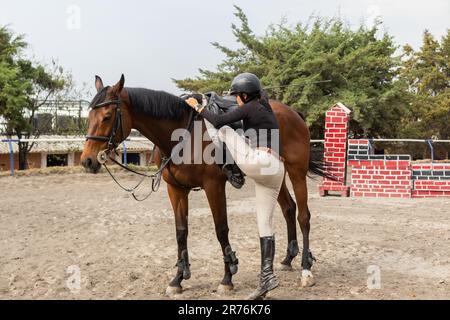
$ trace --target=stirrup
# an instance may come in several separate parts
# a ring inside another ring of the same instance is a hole
[[[222,171],[226,174],[227,178],[231,185],[237,189],[241,189],[245,183],[245,178],[240,170],[235,170],[238,172],[233,172],[233,166],[235,166],[235,164],[226,164],[222,167]]]

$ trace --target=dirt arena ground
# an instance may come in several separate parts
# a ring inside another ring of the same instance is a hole
[[[175,272],[176,250],[174,219],[164,186],[145,203],[137,203],[125,194],[105,175],[69,174],[62,175],[13,178],[0,177],[0,299],[168,299],[163,292]],[[450,199],[398,200],[391,199],[319,198],[315,181],[310,180],[310,207],[313,215],[311,239],[312,249],[317,261],[313,269],[317,284],[310,288],[300,288],[300,260],[295,260],[295,271],[278,271],[281,287],[271,295],[270,299],[450,299]],[[185,292],[177,299],[243,299],[256,287],[259,264],[259,240],[257,236],[253,185],[249,182],[245,189],[239,191],[229,188],[228,198],[231,242],[240,259],[239,272],[234,278],[235,292],[225,298],[216,291],[223,274],[223,263],[219,244],[215,236],[212,218],[203,193],[191,194],[189,247],[190,251],[192,279],[184,282]],[[284,219],[279,208],[276,213],[277,245],[276,263],[281,261],[287,245]],[[373,264],[381,269],[381,289],[367,289],[368,269]],[[73,277],[76,268],[80,269],[81,287],[78,291],[67,285]],[[131,184],[135,178],[121,172],[119,178]]]

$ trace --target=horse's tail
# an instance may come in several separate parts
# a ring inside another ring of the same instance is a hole
[[[331,166],[331,164],[325,161],[324,161],[322,157],[318,157],[311,153],[311,155],[309,165],[309,172],[319,176],[333,181],[340,182],[342,181],[337,177],[330,173],[326,168]]]
[[[315,153],[311,152],[310,157],[309,168],[309,172],[324,178],[329,179],[333,181],[339,182],[340,180],[329,172],[325,168],[331,166],[331,164],[324,161],[323,156],[317,155],[317,153]],[[294,111],[306,122],[306,118],[304,114],[301,112],[297,110]],[[323,153],[320,154],[323,155]]]

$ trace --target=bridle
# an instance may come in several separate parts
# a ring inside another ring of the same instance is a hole
[[[115,183],[123,190],[131,194],[136,201],[142,202],[149,198],[152,193],[158,191],[160,186],[163,171],[167,168],[170,175],[178,187],[187,190],[199,191],[202,189],[198,188],[185,186],[177,181],[177,180],[170,170],[170,163],[172,160],[172,156],[162,158],[162,163],[159,169],[156,173],[149,175],[133,170],[119,162],[113,157],[111,157],[111,152],[114,152],[118,156],[116,138],[117,132],[120,131],[122,140],[125,139],[123,129],[121,105],[122,101],[118,98],[114,100],[108,100],[91,107],[92,110],[95,110],[107,107],[111,105],[115,105],[115,120],[110,136],[103,136],[87,135],[85,140],[89,140],[103,142],[108,142],[108,147],[106,150],[99,152],[97,159],[101,165],[103,165]],[[142,177],[142,178],[134,188],[125,188],[114,176],[106,164],[107,160],[111,161],[122,168],[126,170]],[[152,179],[152,188],[149,194],[142,199],[138,199],[135,192],[147,177]],[[188,121],[187,132],[191,131],[195,120],[194,113],[192,110]],[[152,154],[152,161],[154,156],[156,148],[155,144]]]
[[[98,104],[92,107],[92,110],[95,110],[107,107],[107,106],[114,105],[115,107],[115,119],[113,127],[110,136],[99,136],[87,135],[85,139],[102,142],[108,142],[108,147],[107,151],[110,152],[117,149],[118,146],[116,142],[115,143],[117,133],[119,130],[121,131],[122,139],[124,139],[123,127],[122,122],[122,117],[121,104],[122,102],[119,97],[115,100],[109,100]]]

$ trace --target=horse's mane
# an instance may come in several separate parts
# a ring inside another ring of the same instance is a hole
[[[142,88],[125,88],[128,94],[133,111],[152,117],[161,119],[181,120],[183,117],[190,108],[184,100],[172,94],[162,91],[158,91]]]
[[[172,94],[162,91],[158,91],[142,88],[125,88],[128,94],[132,108],[136,113],[146,115],[155,118],[162,119],[179,120],[183,118],[183,117],[190,108],[184,100]],[[93,99],[89,107],[91,108],[105,101],[107,92],[110,87],[108,86],[99,91]]]

